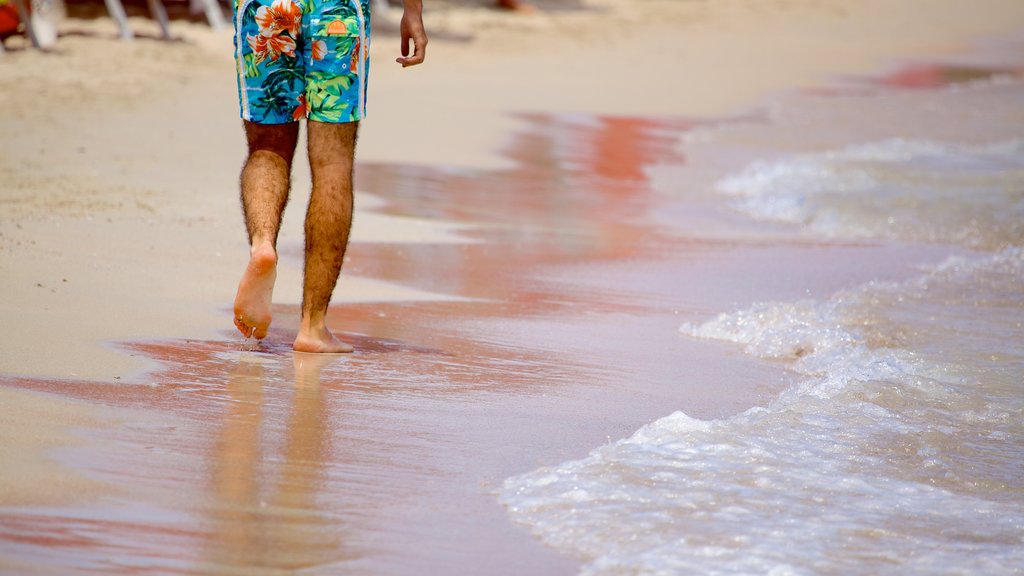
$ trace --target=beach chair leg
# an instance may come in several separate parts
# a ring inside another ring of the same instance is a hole
[[[26,4],[24,0],[14,0],[19,19],[25,25],[26,33],[31,45],[36,48],[40,48],[40,44]]]
[[[122,4],[120,0],[105,0],[108,11],[117,23],[120,31],[120,38],[124,40],[132,40],[133,34],[128,24],[126,14]]]
[[[224,18],[217,0],[203,0],[204,8],[207,18],[209,24],[212,29],[217,30],[224,28],[225,24]]]
[[[168,41],[171,37],[169,27],[168,16],[165,8],[161,0],[148,0],[150,12],[153,18],[157,20],[161,30],[162,38]]]

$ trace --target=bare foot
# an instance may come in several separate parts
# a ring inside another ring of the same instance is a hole
[[[271,304],[276,272],[277,255],[270,245],[253,248],[250,260],[239,284],[234,305],[234,322],[239,331],[247,338],[263,339],[266,335],[272,319],[271,312]]]
[[[300,328],[299,332],[293,345],[293,349],[298,352],[303,352],[327,354],[351,353],[354,348],[350,345],[337,339],[325,326],[319,329],[307,327],[304,323]]]

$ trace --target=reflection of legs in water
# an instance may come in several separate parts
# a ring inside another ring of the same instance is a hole
[[[246,337],[264,338],[271,322],[271,301],[275,278],[277,261],[276,244],[284,208],[288,198],[291,164],[298,137],[298,123],[270,125],[261,125],[246,121],[245,125],[249,154],[241,175],[241,198],[250,244],[250,260],[239,284],[234,305],[234,322],[239,331]]]
[[[266,443],[278,426],[263,427],[263,412],[269,422],[284,422],[287,406],[265,397],[264,391],[287,386],[287,370],[275,360],[243,357],[233,369],[226,384],[228,399],[211,469],[215,501],[211,507],[210,572],[226,571],[251,572],[247,568],[287,572],[336,560],[343,545],[338,535],[339,529],[323,512],[319,501],[326,474],[326,463],[330,455],[327,406],[320,384],[321,370],[339,357],[334,355],[295,353],[293,361],[294,383],[281,454],[276,452],[277,442]]]
[[[294,379],[296,390],[319,390],[322,372],[322,369],[337,360],[337,356],[306,353],[299,352],[293,355]]]
[[[226,391],[230,399],[218,448],[220,462],[224,464],[218,478],[218,493],[223,499],[241,504],[252,503],[256,497],[254,487],[255,468],[261,457],[260,429],[262,414],[263,388],[266,378],[263,367],[259,362],[242,359],[233,369],[226,384]]]
[[[243,358],[233,369],[226,382],[226,391],[230,400],[227,404],[218,440],[213,455],[215,459],[211,467],[213,488],[216,500],[211,511],[214,520],[211,524],[215,529],[210,542],[211,563],[225,566],[242,566],[258,561],[265,526],[253,512],[259,508],[260,494],[260,477],[259,470],[262,459],[261,427],[264,382],[266,378],[263,365]]]
[[[358,123],[333,124],[308,121],[308,147],[313,186],[305,222],[305,257],[302,314],[300,329],[294,344],[295,351],[321,353],[335,353],[352,352],[352,347],[334,337],[325,324],[328,305],[339,275],[348,241],[353,209],[352,183],[354,155]]]
[[[273,566],[292,570],[303,567],[322,565],[325,561],[337,559],[341,545],[336,524],[332,527],[330,518],[323,513],[321,498],[327,471],[326,463],[330,455],[328,427],[328,414],[320,379],[321,370],[329,363],[337,360],[337,356],[320,354],[296,353],[293,358],[294,378],[291,413],[288,419],[280,470],[269,498],[269,509],[280,515],[268,530],[266,535],[275,547]]]

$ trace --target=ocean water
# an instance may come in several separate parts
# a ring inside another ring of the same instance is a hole
[[[781,161],[756,162],[738,174],[721,180],[716,189],[735,198],[735,207],[755,218],[802,225],[811,233],[827,237],[868,238],[883,237],[910,240],[952,242],[975,248],[992,248],[1011,244],[1024,237],[1024,138],[979,145],[967,145],[929,140],[889,139],[822,153],[801,155]]]
[[[726,205],[754,219],[793,224],[799,234],[814,238],[936,243],[950,246],[951,257],[898,282],[869,282],[818,300],[757,303],[680,329],[685,335],[741,348],[749,354],[784,364],[797,375],[791,385],[769,404],[726,419],[701,421],[678,411],[644,427],[630,437],[593,450],[587,457],[506,480],[500,497],[512,517],[550,545],[584,560],[583,574],[1024,574],[1024,140],[1003,138],[980,144],[927,139],[887,138],[752,164],[718,180],[714,191]]]

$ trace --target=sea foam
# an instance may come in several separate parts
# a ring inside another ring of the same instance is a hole
[[[734,198],[734,208],[758,219],[804,225],[810,233],[830,237],[863,238],[881,237],[938,242],[954,242],[970,247],[991,249],[1020,244],[1024,236],[1024,138],[981,145],[967,145],[924,140],[894,139],[820,153],[799,155],[779,160],[755,162],[739,173],[719,180],[714,188],[721,193]]]
[[[724,420],[698,421],[679,412],[648,425],[629,438],[593,451],[588,457],[507,480],[501,498],[512,514],[549,544],[586,559],[585,573],[812,574],[816,573],[929,574],[1013,574],[1024,564],[1024,481],[1019,464],[1024,458],[1024,352],[1017,343],[1024,341],[1024,252],[1014,247],[986,257],[952,259],[906,283],[871,283],[820,302],[765,303],[681,329],[693,336],[734,342],[756,356],[786,362],[804,377],[769,405]],[[928,318],[936,305],[945,308],[954,319],[952,324],[938,324]],[[887,318],[884,327],[872,319]]]
[[[510,514],[548,544],[583,559],[586,574],[1020,574],[1024,558],[1024,262],[1024,139],[977,146],[915,140],[891,140],[755,164],[716,185],[736,208],[756,218],[800,224],[808,234],[829,237],[884,238],[951,243],[984,251],[959,255],[901,282],[871,282],[817,301],[763,302],[680,329],[690,336],[742,347],[747,353],[791,368],[795,382],[770,403],[724,420],[702,421],[678,412],[649,424],[628,438],[594,450],[586,458],[507,479],[500,497]]]

